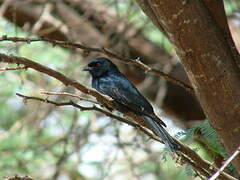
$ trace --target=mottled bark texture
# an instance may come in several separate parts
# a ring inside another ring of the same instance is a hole
[[[163,29],[172,42],[176,46],[176,51],[185,69],[192,84],[203,109],[208,118],[220,137],[228,153],[234,152],[240,143],[240,72],[237,63],[239,60],[235,50],[233,53],[233,43],[229,43],[229,37],[225,26],[216,18],[227,18],[220,15],[219,10],[224,11],[223,8],[217,8],[222,1],[220,0],[214,0],[215,4],[211,1],[211,5],[208,5],[209,1],[195,0],[136,0],[145,12],[160,29]],[[232,162],[240,173],[240,156]],[[214,14],[214,5],[219,14]],[[227,22],[223,19],[223,22]]]

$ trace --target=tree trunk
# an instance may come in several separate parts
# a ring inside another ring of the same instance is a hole
[[[176,47],[176,51],[184,67],[193,86],[197,96],[208,118],[220,137],[228,153],[231,153],[236,150],[240,143],[240,73],[237,62],[236,56],[232,50],[226,34],[221,28],[219,23],[211,13],[206,4],[209,1],[194,0],[196,1],[186,0],[137,0],[138,4],[142,7],[145,12],[160,29],[163,29],[172,42]],[[240,174],[240,156],[232,162]]]

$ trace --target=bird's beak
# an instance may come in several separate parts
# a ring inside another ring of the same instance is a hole
[[[92,70],[92,68],[87,66],[83,68],[83,71],[88,71]]]

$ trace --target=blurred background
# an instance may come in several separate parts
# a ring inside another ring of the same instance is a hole
[[[16,93],[35,96],[61,102],[70,97],[45,95],[41,91],[54,92],[69,92],[85,97],[86,95],[64,86],[56,80],[32,70],[28,70],[0,72],[0,178],[16,175],[29,175],[36,179],[79,180],[118,180],[122,179],[159,180],[188,180],[200,178],[191,167],[178,161],[169,150],[159,143],[153,141],[140,132],[126,124],[111,119],[101,114],[93,112],[82,112],[71,107],[59,107],[31,100],[24,102]],[[164,72],[190,85],[184,70],[179,62],[172,45],[166,38],[147,18],[134,1],[129,0],[3,0],[0,3],[0,34],[17,37],[36,37],[40,36],[58,40],[81,43],[93,47],[104,47],[124,58],[138,58],[146,64]],[[123,72],[153,104],[156,112],[168,124],[168,131],[188,145],[206,159],[217,164],[223,160],[226,154],[220,144],[214,130],[210,126],[196,98],[184,89],[153,74],[145,73],[142,69],[113,60]],[[102,54],[75,49],[69,49],[56,46],[43,42],[26,43],[0,42],[0,52],[25,57],[52,68],[90,87],[90,78],[88,74],[81,71],[91,57],[102,56]],[[230,28],[237,47],[240,49],[240,2],[236,0],[225,0],[225,7]],[[91,103],[72,98],[70,99],[84,106],[91,106]],[[1,68],[10,66],[0,63]]]

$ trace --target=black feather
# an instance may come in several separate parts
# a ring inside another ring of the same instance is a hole
[[[155,114],[152,105],[148,101],[136,88],[118,69],[116,65],[106,58],[97,58],[93,59],[85,69],[85,70],[89,71],[92,76],[92,87],[98,91],[111,97],[118,105],[118,106],[135,113],[141,116],[142,118],[154,133],[162,138],[163,141],[173,150],[179,150],[180,147],[175,141],[167,132],[162,126],[166,126],[164,122],[159,118]]]

